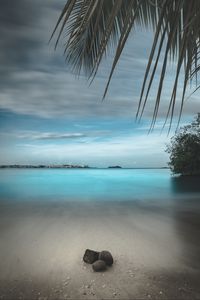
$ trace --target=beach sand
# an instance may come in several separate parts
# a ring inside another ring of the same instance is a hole
[[[166,204],[154,202],[137,201],[129,202],[62,202],[17,202],[1,201],[0,206],[0,299],[120,299],[200,299],[200,206],[197,200],[192,202],[188,201],[180,204],[179,202]],[[81,260],[87,247],[98,251],[109,250],[114,256],[114,265],[102,273],[94,273],[91,265],[86,264]]]

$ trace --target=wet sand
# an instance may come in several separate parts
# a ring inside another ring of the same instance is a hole
[[[200,200],[189,200],[164,203],[139,201],[127,202],[63,202],[16,202],[0,201],[0,299],[101,299],[200,299]],[[84,264],[82,258],[86,247],[100,251],[106,249],[111,251],[114,257],[114,265],[103,273],[93,273],[91,265]]]

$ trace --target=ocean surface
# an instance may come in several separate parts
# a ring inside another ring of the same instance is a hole
[[[92,299],[112,299],[115,290],[117,299],[145,299],[150,294],[152,299],[158,299],[160,295],[165,299],[200,299],[200,241],[199,237],[200,225],[200,189],[199,178],[181,178],[173,177],[167,169],[35,169],[2,169],[0,173],[0,270],[0,298],[7,300],[14,299],[62,299],[67,298],[79,300],[88,295]],[[114,255],[114,266],[105,272],[105,276],[93,273],[91,266],[83,264],[82,258],[86,248],[98,250],[107,249]],[[101,288],[106,282],[106,288]]]
[[[85,201],[89,200],[112,201],[153,200],[158,200],[192,198],[200,198],[200,178],[185,178],[172,176],[170,170],[166,169],[4,169],[0,171],[0,201],[8,200],[40,200]]]

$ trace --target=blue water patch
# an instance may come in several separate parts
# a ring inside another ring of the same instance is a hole
[[[172,198],[178,196],[183,196],[188,193],[200,196],[200,191],[198,182],[191,181],[187,188],[185,182],[171,176],[169,169],[79,169],[5,169],[0,171],[0,200],[8,199],[19,200],[31,200],[35,199],[40,200],[44,199],[49,200],[97,200],[105,201],[114,200],[122,200],[157,199]]]

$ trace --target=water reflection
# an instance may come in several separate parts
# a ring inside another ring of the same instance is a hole
[[[180,176],[176,177],[171,177],[171,187],[172,191],[174,194],[183,193],[200,193],[200,176]]]
[[[174,197],[173,204],[174,202],[174,219],[175,229],[177,233],[178,237],[181,242],[182,246],[182,250],[183,260],[186,265],[195,269],[200,269],[200,241],[199,237],[200,219],[200,177],[194,176],[186,177],[181,176],[177,177],[171,177],[171,189],[173,194],[181,196],[182,197]]]
[[[195,211],[191,211],[182,209],[181,210],[179,206],[176,207],[174,219],[176,231],[178,234],[178,236],[182,243],[182,249],[183,259],[186,264],[190,267],[197,269],[200,269],[200,241],[199,237],[200,219],[200,210],[198,209]]]

